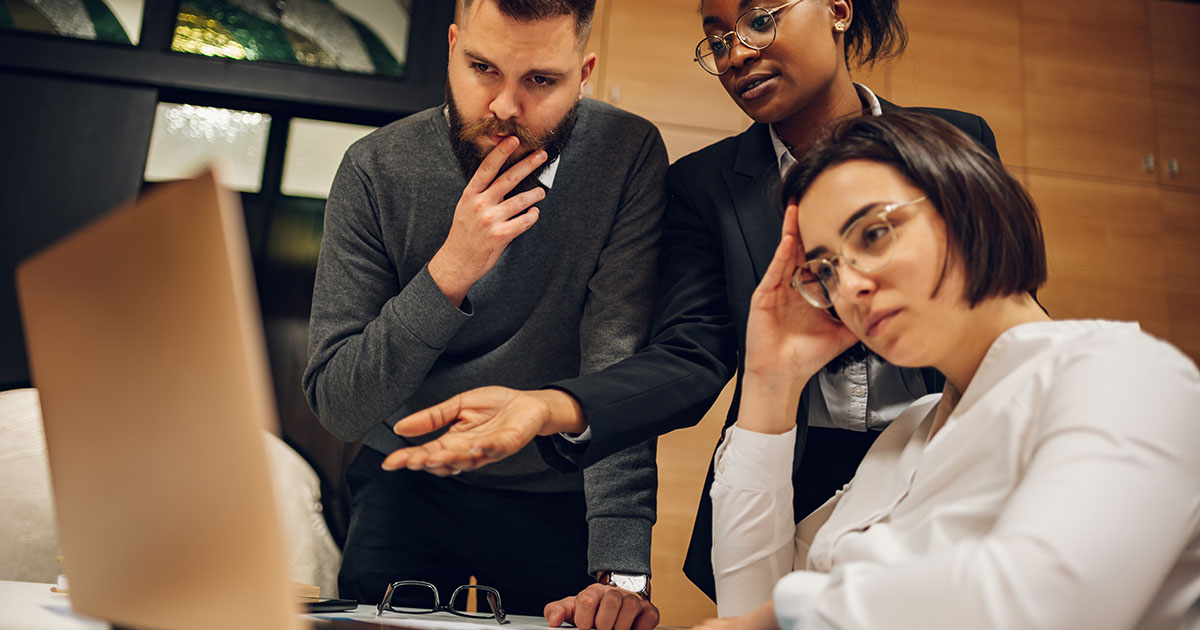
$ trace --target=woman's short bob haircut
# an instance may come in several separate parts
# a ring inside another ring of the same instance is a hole
[[[830,168],[852,160],[864,160],[889,165],[924,192],[945,223],[949,242],[941,276],[934,294],[940,289],[950,257],[963,261],[966,277],[964,298],[972,308],[987,298],[1034,292],[1047,280],[1045,247],[1040,222],[1034,204],[1022,186],[1006,171],[1002,164],[954,126],[931,114],[907,111],[855,118],[829,126],[788,174],[780,189],[783,204],[802,198],[817,177]]]

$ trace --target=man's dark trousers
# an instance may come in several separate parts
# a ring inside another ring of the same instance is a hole
[[[352,515],[339,578],[339,596],[372,605],[379,603],[388,584],[400,580],[423,580],[435,584],[444,606],[457,586],[467,584],[472,575],[481,584],[498,588],[506,613],[541,616],[546,603],[576,594],[595,580],[587,574],[587,533],[583,492],[540,493],[484,488],[418,471],[384,471],[379,467],[385,456],[364,446],[346,473],[352,499]],[[486,613],[486,603],[479,597],[480,608]],[[392,604],[403,607],[406,603],[397,599]]]

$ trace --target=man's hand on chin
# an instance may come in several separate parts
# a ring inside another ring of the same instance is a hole
[[[593,583],[578,594],[547,604],[543,612],[548,626],[557,627],[569,622],[582,630],[651,630],[658,625],[660,617],[659,610],[647,599],[641,595],[612,586]]]
[[[521,391],[503,387],[483,387],[464,392],[444,402],[413,414],[396,423],[393,430],[400,436],[415,437],[449,426],[449,430],[437,439],[422,445],[396,450],[382,463],[385,470],[409,469],[426,471],[439,476],[453,475],[464,470],[473,470],[514,454],[539,435],[548,435],[559,432],[582,433],[587,426],[578,402],[570,395],[558,390]]]

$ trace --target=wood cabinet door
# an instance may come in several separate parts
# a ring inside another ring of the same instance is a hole
[[[1169,330],[1168,339],[1186,353],[1195,361],[1200,362],[1200,245],[1200,194],[1169,191],[1163,191],[1162,196],[1163,221],[1165,233],[1166,292],[1169,315]]]
[[[889,64],[891,77],[887,84],[891,100],[900,105],[943,107],[961,110],[982,115],[994,130],[1002,159],[1006,165],[1025,166],[1025,123],[1022,87],[1020,6],[1010,0],[906,0],[900,4],[902,17],[909,31],[909,42],[905,54],[898,60]]]
[[[1038,295],[1054,319],[1095,318],[1138,321],[1143,329],[1157,336],[1170,339],[1171,330],[1167,294],[1167,257],[1161,205],[1162,194],[1156,186],[1099,182],[1092,179],[1029,174],[1029,189],[1038,207],[1046,241],[1049,275],[1048,284]],[[1188,292],[1195,293],[1200,289],[1190,288]]]
[[[659,487],[658,492],[658,517],[653,529],[652,565],[653,579],[653,600],[661,612],[660,627],[690,627],[717,614],[716,604],[686,578],[682,571],[702,490],[713,451],[719,440],[732,399],[734,383],[731,379],[712,407],[696,426],[673,431],[658,438]]]
[[[1160,183],[1171,186],[1181,186],[1200,190],[1200,5],[1156,0],[1150,3],[1150,24],[1159,165],[1158,171]]]
[[[750,120],[725,92],[717,78],[703,71],[693,60],[695,47],[703,36],[697,0],[608,0],[607,40],[605,51],[604,93],[597,96],[606,101],[647,118],[664,128],[673,126],[702,131],[740,132],[750,124]]]
[[[1144,156],[1155,154],[1154,110],[1150,72],[1147,7],[1145,0],[1093,0],[1087,3],[1022,0],[1022,17],[1025,88],[1028,134],[1028,166],[1032,168],[1157,183],[1157,174],[1143,168]]]

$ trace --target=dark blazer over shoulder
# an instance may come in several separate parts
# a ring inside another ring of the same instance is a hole
[[[654,332],[647,348],[600,372],[554,383],[578,399],[588,419],[593,437],[582,448],[557,438],[539,438],[539,448],[548,463],[561,469],[588,465],[624,447],[670,431],[697,424],[738,367],[743,353],[750,297],[771,260],[781,232],[782,216],[776,199],[780,178],[767,124],[754,124],[741,134],[727,138],[678,160],[668,171],[669,199],[662,240]],[[713,582],[709,554],[711,540],[710,468],[685,569],[694,582],[712,596]],[[977,115],[946,109],[910,108],[943,118],[978,141],[985,148],[997,155],[994,135],[985,121]],[[796,467],[804,450],[807,424],[801,403]],[[735,422],[741,385],[739,379],[726,426]],[[846,454],[854,468],[865,450]],[[880,99],[884,112],[901,109]]]

